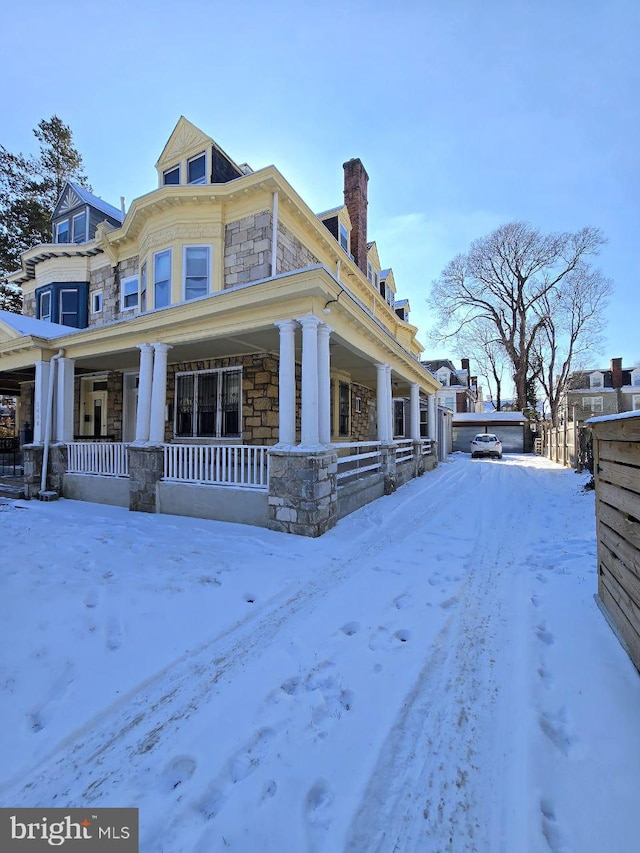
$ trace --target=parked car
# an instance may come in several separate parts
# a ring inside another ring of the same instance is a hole
[[[487,433],[482,433],[476,435],[471,442],[471,459],[482,456],[491,456],[502,459],[502,444],[500,440],[495,434]]]

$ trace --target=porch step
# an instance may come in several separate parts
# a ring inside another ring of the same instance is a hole
[[[25,495],[23,486],[4,484],[0,482],[0,497],[15,499],[24,499]]]

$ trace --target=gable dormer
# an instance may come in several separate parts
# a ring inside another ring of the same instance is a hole
[[[640,388],[640,367],[635,367],[630,373],[630,383],[632,387],[636,388]]]
[[[346,204],[317,214],[318,218],[332,235],[339,243],[344,252],[353,260],[350,247],[351,235],[351,220]]]
[[[589,374],[589,387],[592,389],[602,389],[604,386],[604,376],[602,372],[598,371],[594,371]]]
[[[240,167],[219,147],[215,141],[186,119],[181,116],[164,148],[156,165],[159,187],[174,185],[196,185],[226,183],[252,171],[248,166]]]
[[[381,265],[375,241],[373,242],[367,243],[367,278],[378,292],[380,288],[380,279]]]
[[[394,302],[394,309],[396,314],[399,318],[405,322],[409,322],[410,307],[408,299],[402,299]]]
[[[70,243],[81,244],[94,239],[97,225],[105,221],[114,227],[120,227],[124,218],[123,213],[116,208],[94,195],[84,188],[71,182],[67,182],[59,199],[52,217],[52,243]]]
[[[379,277],[379,290],[380,294],[385,300],[389,306],[395,309],[396,286],[393,272],[390,268],[381,271]]]

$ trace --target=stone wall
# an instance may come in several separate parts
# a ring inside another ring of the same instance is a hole
[[[288,272],[307,267],[320,263],[319,261],[303,243],[296,237],[280,222],[278,222],[277,271],[279,273]]]
[[[320,536],[336,524],[337,518],[337,456],[335,452],[325,452],[308,455],[294,452],[270,451],[270,480],[268,504],[269,508],[269,529],[312,537]]]
[[[224,270],[224,288],[270,277],[271,269],[272,216],[271,211],[264,211],[227,225],[225,231]]]
[[[22,314],[29,317],[36,318],[36,303],[35,292],[33,293],[23,295],[23,301]]]
[[[134,312],[121,312],[121,306],[120,279],[138,274],[139,260],[138,255],[120,262],[115,268],[108,265],[102,266],[98,269],[92,271],[90,275],[89,292],[89,305],[88,326],[97,326],[126,317],[133,316]],[[95,314],[91,313],[93,294],[100,291],[103,295],[102,312]]]
[[[377,411],[376,392],[364,386],[352,384],[351,389],[351,441],[373,441],[377,439]],[[356,397],[360,397],[360,413],[356,412]]]

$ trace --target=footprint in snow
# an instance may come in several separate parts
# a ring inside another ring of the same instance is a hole
[[[332,805],[334,801],[334,796],[326,781],[320,778],[311,788],[306,795],[304,806],[304,814],[307,825],[309,848],[313,852],[323,849],[326,842],[326,834],[332,821]]]
[[[159,787],[162,792],[170,793],[177,789],[189,780],[193,775],[197,766],[196,760],[192,757],[187,755],[177,756],[168,763],[160,775],[159,780]]]
[[[411,594],[405,593],[400,595],[394,599],[394,603],[395,607],[399,610],[409,608],[413,603]]]
[[[543,712],[539,718],[539,725],[541,730],[553,744],[563,755],[568,756],[577,740],[570,733],[567,718],[567,711],[564,707],[555,713],[549,712]]]
[[[536,629],[536,635],[540,641],[546,645],[550,646],[555,642],[555,638],[553,634],[548,631],[544,625],[539,625]]]
[[[543,798],[540,801],[541,825],[543,834],[552,853],[563,853],[565,848],[557,822],[554,808],[550,800]]]
[[[360,629],[360,624],[357,622],[349,622],[342,626],[341,631],[347,636],[352,636],[356,634]]]
[[[117,651],[122,647],[124,638],[122,626],[119,620],[115,617],[111,617],[107,623],[105,633],[105,640],[106,646],[109,651]]]
[[[251,741],[240,750],[231,759],[229,763],[229,771],[231,779],[234,784],[243,780],[253,773],[260,765],[266,753],[269,744],[275,736],[274,730],[267,728],[257,731]]]

